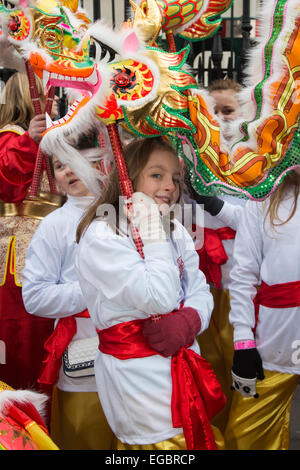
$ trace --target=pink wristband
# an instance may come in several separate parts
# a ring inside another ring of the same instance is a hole
[[[256,344],[254,340],[242,340],[244,341],[239,341],[234,343],[234,350],[250,349],[255,348],[256,348]]]

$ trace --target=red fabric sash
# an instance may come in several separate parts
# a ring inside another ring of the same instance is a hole
[[[173,424],[175,428],[183,427],[185,437],[188,450],[217,450],[213,433],[210,424],[210,420],[223,409],[226,400],[214,372],[207,361],[190,349],[183,348],[171,359],[172,394],[171,407]],[[159,353],[149,347],[142,333],[143,324],[145,320],[135,320],[118,324],[112,327],[102,330],[97,330],[99,337],[99,350],[103,353],[111,355],[122,360],[152,356]]]
[[[221,288],[221,270],[220,266],[226,263],[228,257],[221,241],[235,238],[235,231],[229,227],[223,227],[215,230],[208,228],[204,228],[204,242],[202,248],[197,251],[199,258],[199,268],[205,275],[208,283],[212,284],[219,289]]]
[[[256,297],[254,298],[255,314],[255,331],[258,322],[259,314],[259,306],[262,305],[269,308],[289,308],[296,307],[300,306],[300,281],[271,285],[269,285],[263,281],[259,287]]]
[[[90,316],[87,309],[84,311],[72,316],[61,318],[58,322],[52,334],[45,342],[44,347],[47,352],[45,360],[43,362],[44,365],[38,381],[39,384],[53,385],[57,383],[60,368],[62,364],[62,357],[64,352],[74,336],[76,334],[77,330],[76,318],[89,318]]]

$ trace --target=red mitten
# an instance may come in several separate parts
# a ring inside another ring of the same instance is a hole
[[[166,315],[161,315],[159,320],[150,318],[145,321],[143,330],[143,334],[147,341],[150,347],[166,357],[172,356],[178,352],[183,347],[191,345],[201,328],[201,321],[198,312],[194,309],[190,307],[186,307]]]

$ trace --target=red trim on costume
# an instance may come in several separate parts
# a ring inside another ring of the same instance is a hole
[[[171,359],[172,393],[171,407],[173,424],[175,428],[183,427],[185,437],[188,450],[217,450],[213,433],[210,424],[210,420],[224,408],[225,398],[214,372],[207,361],[190,349],[183,348]],[[143,324],[145,320],[135,320],[122,323],[103,330],[97,330],[99,337],[99,349],[102,353],[111,355],[122,360],[153,356],[159,353],[149,347],[142,333]]]
[[[270,308],[289,308],[296,307],[300,306],[300,281],[279,284],[269,285],[263,281],[262,282],[256,296],[254,299],[255,311],[255,330],[258,322],[259,314],[259,306],[261,305]]]
[[[236,232],[229,227],[223,227],[215,230],[208,228],[204,228],[204,242],[202,248],[197,251],[199,258],[199,268],[205,275],[208,283],[212,284],[219,289],[221,288],[221,265],[225,264],[228,258],[222,242],[224,240],[234,239]]]

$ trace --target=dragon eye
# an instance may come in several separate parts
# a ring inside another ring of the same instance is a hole
[[[96,62],[102,61],[100,62],[110,62],[114,61],[116,56],[117,52],[109,46],[98,40],[94,38],[92,38],[92,43],[90,49],[90,57],[94,59],[95,59]]]
[[[16,8],[16,6],[12,3],[5,0],[4,1],[4,7],[8,10],[12,10]]]

